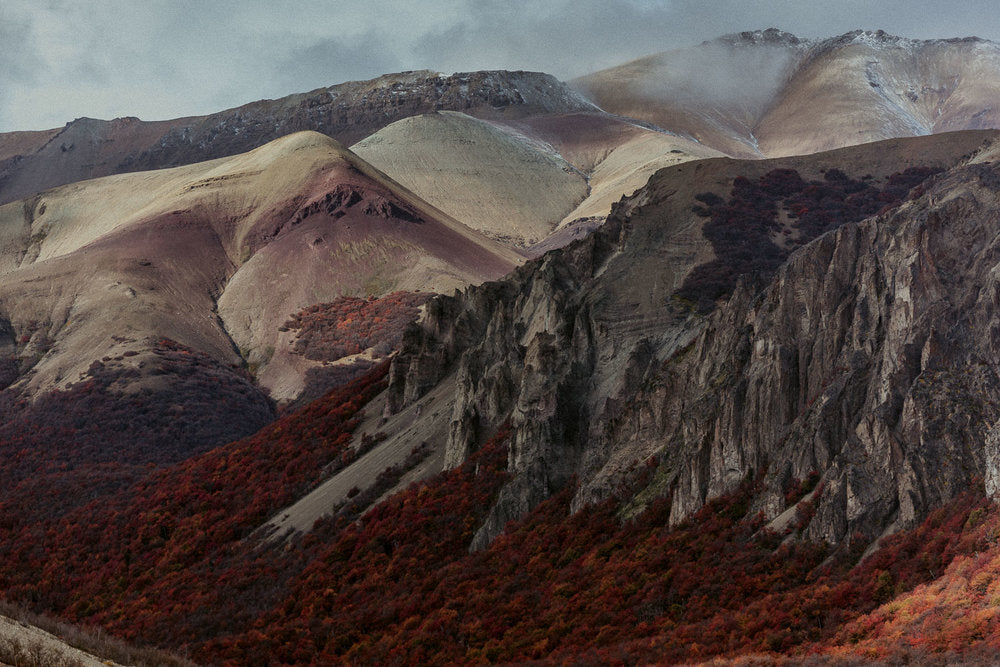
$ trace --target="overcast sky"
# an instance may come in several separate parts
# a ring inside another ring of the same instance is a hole
[[[856,28],[883,29],[897,35],[919,38],[977,36],[1000,41],[1000,15],[993,0],[824,0],[366,0],[0,0],[0,131],[53,128],[82,116],[107,119],[127,115],[152,120],[210,113],[261,98],[271,98],[394,71],[424,69],[449,72],[491,68],[542,70],[566,79],[655,52],[691,45],[728,33],[775,26],[803,37],[830,37]]]

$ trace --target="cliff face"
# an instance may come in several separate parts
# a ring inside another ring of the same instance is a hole
[[[1000,379],[997,366],[1000,241],[997,215],[1000,172],[990,164],[967,164],[934,179],[922,195],[860,224],[847,224],[800,249],[770,279],[747,280],[707,318],[692,314],[671,296],[690,269],[711,254],[688,210],[682,178],[659,173],[644,190],[618,205],[605,227],[586,239],[524,266],[505,280],[432,302],[422,326],[411,330],[392,370],[390,412],[416,400],[440,379],[454,373],[456,386],[446,465],[455,466],[507,419],[514,435],[508,466],[514,474],[473,545],[485,546],[505,525],[575,477],[579,484],[574,507],[614,494],[633,466],[656,454],[660,463],[652,485],[635,502],[660,494],[672,498],[671,521],[679,522],[715,496],[732,490],[749,475],[762,474],[763,484],[750,509],[787,521],[786,490],[816,470],[824,488],[810,498],[817,511],[805,534],[833,542],[907,526],[961,490],[983,480],[991,492],[1000,487],[1000,435],[994,425],[1000,415]]]
[[[808,535],[836,542],[858,531],[870,538],[887,529],[906,527],[982,477],[995,490],[996,467],[987,463],[996,448],[994,431],[1000,397],[996,363],[997,329],[997,194],[1000,183],[993,167],[978,165],[956,170],[921,197],[884,216],[825,235],[796,254],[759,295],[744,286],[709,321],[686,357],[663,367],[626,413],[624,430],[641,421],[643,411],[665,416],[659,436],[668,444],[664,460],[672,485],[672,520],[680,520],[714,496],[733,489],[744,476],[764,468],[768,487],[755,503],[770,519],[786,509],[782,491],[791,479],[803,479],[815,469],[826,484]]]

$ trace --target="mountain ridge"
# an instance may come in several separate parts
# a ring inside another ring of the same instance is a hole
[[[428,71],[384,75],[368,81],[348,82],[276,99],[255,101],[210,115],[149,122],[130,117],[106,121],[84,118],[70,122],[62,129],[31,133],[0,134],[0,155],[15,153],[0,163],[0,204],[61,184],[106,175],[176,166],[242,153],[290,132],[311,129],[320,131],[349,145],[401,117],[442,109],[451,109],[491,118],[516,117],[522,105],[528,112],[592,110],[592,105],[545,73],[489,71],[442,75]]]
[[[974,37],[945,40],[912,40],[877,31],[858,30],[824,40],[803,40],[775,29],[732,34],[690,48],[664,52],[572,80],[571,85],[587,94],[604,110],[645,120],[678,132],[738,158],[804,154],[893,137],[963,129],[995,128],[999,122],[988,102],[1000,63],[1000,51],[994,43]]]

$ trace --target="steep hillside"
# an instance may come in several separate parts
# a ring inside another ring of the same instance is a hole
[[[262,375],[264,386],[283,386],[279,398],[293,398],[300,391],[307,364],[292,363],[278,329],[295,311],[345,295],[381,296],[397,290],[445,291],[505,274],[520,258],[434,209],[330,139],[316,133],[298,133],[240,156],[175,169],[116,176],[66,186],[0,208],[3,279],[0,288],[0,316],[4,325],[3,354],[17,364],[6,383],[34,394],[81,380],[94,361],[113,359],[125,371],[137,369],[140,378],[124,384],[155,387],[164,384],[144,371],[154,342],[165,337],[207,354],[225,367],[249,360],[262,374],[277,349],[269,374]]]
[[[107,121],[83,118],[68,123],[64,128],[42,132],[0,134],[0,204],[59,185],[100,176],[190,164],[245,152],[288,134],[305,130],[319,131],[348,145],[401,118],[448,108],[482,118],[517,118],[527,115],[592,110],[593,106],[550,76],[542,73],[496,71],[461,73],[448,76],[427,71],[388,74],[370,81],[348,82],[274,100],[262,100],[207,116],[148,122],[128,117]]]
[[[894,37],[886,34],[857,31],[815,46],[754,129],[762,153],[771,156],[799,154],[893,137],[914,136],[965,129],[1000,128],[1000,113],[992,102],[1000,92],[1000,46],[978,39],[920,41]]]
[[[661,53],[575,79],[569,83],[590,98],[604,111],[641,120],[690,138],[730,156],[756,158],[763,157],[754,137],[755,128],[801,63],[810,45],[790,34],[771,29],[760,32],[749,32],[722,38],[692,48]]]
[[[920,41],[900,38],[878,32],[857,31],[826,40],[808,41],[774,29],[726,36],[692,48],[666,52],[576,79],[571,83],[606,111],[636,118],[698,140],[708,146],[737,157],[771,157],[810,153],[894,137],[914,136],[965,129],[1000,127],[1000,119],[991,102],[1000,86],[1000,47],[976,38]]]

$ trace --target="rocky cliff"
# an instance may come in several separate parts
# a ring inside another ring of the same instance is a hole
[[[927,182],[902,204],[862,222],[846,224],[795,251],[773,275],[745,276],[735,291],[707,316],[696,315],[675,293],[691,269],[714,256],[690,207],[699,187],[721,187],[734,173],[757,174],[776,164],[709,161],[661,171],[648,186],[617,206],[606,225],[592,236],[521,267],[507,279],[430,302],[426,319],[409,333],[391,372],[389,412],[413,403],[446,375],[457,381],[445,465],[458,465],[505,421],[513,426],[509,468],[514,473],[473,544],[485,546],[507,523],[570,482],[578,483],[574,508],[616,493],[639,462],[658,461],[652,484],[636,497],[636,504],[662,494],[671,498],[671,520],[676,523],[752,475],[763,481],[751,507],[784,524],[799,509],[814,516],[805,534],[834,542],[907,526],[973,483],[998,487],[1000,377],[996,363],[998,286],[995,266],[1000,262],[996,216],[1000,178],[997,167],[956,151],[949,159],[955,167]],[[900,161],[884,144],[864,154],[846,152],[782,163],[801,169]],[[811,495],[787,493],[815,470],[823,486]]]

